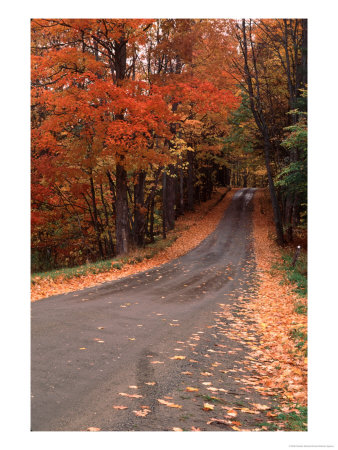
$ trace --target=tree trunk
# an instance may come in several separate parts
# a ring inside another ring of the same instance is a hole
[[[149,234],[149,238],[151,243],[155,242],[154,241],[154,210],[155,200],[153,197],[150,204],[150,217]]]
[[[114,247],[113,240],[110,228],[108,211],[106,203],[104,199],[102,183],[100,186],[101,199],[104,210],[107,231],[109,240],[108,251],[107,253],[111,255],[111,256],[114,255]]]
[[[144,190],[146,175],[145,171],[141,171],[138,175],[137,182],[134,187],[134,227],[133,231],[134,241],[136,245],[141,247],[144,246],[146,220],[145,214],[146,210],[144,203]]]
[[[188,170],[187,187],[187,209],[190,211],[194,211],[194,152],[190,151],[187,151]]]
[[[170,230],[174,229],[175,225],[175,190],[176,192],[175,186],[176,182],[175,173],[175,169],[173,165],[169,165],[169,174],[166,178],[166,219],[167,229]]]
[[[93,223],[96,234],[99,252],[102,259],[104,258],[104,253],[101,240],[100,238],[100,234],[101,228],[98,219],[98,214],[97,210],[96,201],[95,191],[94,184],[92,176],[90,176],[91,194],[93,213],[92,217],[93,219]]]
[[[293,210],[293,196],[289,194],[288,194],[286,198],[285,207],[284,217],[284,221],[286,228],[286,237],[288,242],[292,242],[293,238],[293,226],[292,222]]]
[[[166,192],[167,176],[166,172],[164,170],[163,174],[162,183],[162,229],[163,239],[166,239],[166,200],[167,196]]]
[[[123,254],[127,254],[129,250],[130,236],[128,221],[128,209],[127,186],[127,174],[125,168],[121,164],[117,164],[116,167],[116,233],[116,251],[118,255]]]
[[[269,188],[273,211],[275,225],[276,229],[277,241],[279,245],[284,245],[284,240],[283,229],[280,210],[277,197],[272,175],[270,164],[270,143],[268,139],[269,138],[265,138],[264,146],[265,162],[267,171],[268,181]]]

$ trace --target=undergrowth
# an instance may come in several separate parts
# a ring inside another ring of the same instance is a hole
[[[283,274],[284,282],[290,283],[294,285],[293,291],[298,295],[303,298],[307,296],[307,258],[305,254],[302,254],[297,261],[294,268],[292,265],[293,255],[291,251],[283,253],[282,257],[282,263],[276,263],[272,266],[273,270],[280,270]],[[297,312],[301,314],[306,314],[306,310],[300,304],[295,306],[299,308]]]
[[[165,240],[161,239],[149,244],[143,249],[139,249],[127,255],[110,259],[94,262],[74,267],[69,267],[43,272],[32,273],[31,278],[32,284],[42,279],[48,278],[54,280],[58,278],[68,279],[75,278],[87,275],[108,272],[112,269],[121,270],[126,264],[136,264],[146,259],[150,259],[152,258],[161,251],[170,246],[175,242],[178,236],[176,235],[172,235]]]

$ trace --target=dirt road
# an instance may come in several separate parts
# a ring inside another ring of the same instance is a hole
[[[253,189],[242,189],[235,194],[230,205],[216,230],[196,248],[185,255],[162,266],[122,279],[79,291],[42,300],[32,304],[32,409],[31,430],[85,430],[89,427],[96,427],[102,430],[171,430],[175,428],[225,431],[234,429],[231,423],[207,422],[214,418],[223,418],[235,406],[243,428],[254,429],[263,418],[260,414],[241,415],[239,408],[263,401],[257,393],[250,392],[237,376],[246,355],[246,347],[231,340],[226,335],[227,323],[220,313],[220,304],[232,304],[242,292],[255,292],[255,266],[251,238],[251,216]],[[206,402],[215,408],[208,410],[202,409]],[[113,407],[122,406],[128,408],[118,409]]]

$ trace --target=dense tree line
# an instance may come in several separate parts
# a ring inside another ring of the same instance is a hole
[[[306,21],[298,19],[278,20],[234,20],[146,19],[33,19],[32,24],[32,164],[32,254],[34,271],[127,254],[131,248],[144,245],[174,228],[176,218],[195,207],[196,203],[210,199],[215,186],[269,186],[274,207],[277,237],[280,243],[285,242],[284,231],[289,240],[306,207]]]

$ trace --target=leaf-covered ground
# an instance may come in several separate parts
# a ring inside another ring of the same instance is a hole
[[[276,411],[268,413],[266,429],[272,429],[271,424],[275,424],[275,429],[285,429],[285,414],[300,416],[307,404],[307,315],[298,312],[306,310],[306,299],[298,296],[294,291],[294,286],[286,283],[283,274],[273,269],[275,263],[282,260],[281,250],[272,238],[274,234],[274,229],[271,207],[265,191],[259,189],[254,196],[253,230],[257,269],[259,280],[257,293],[252,297],[246,293],[239,297],[234,308],[224,308],[224,315],[230,322],[228,336],[240,343],[246,342],[251,348],[251,353],[245,364],[245,369],[256,371],[256,377],[252,378],[245,377],[250,386],[264,395],[276,397],[280,406]],[[300,429],[306,429],[307,423],[300,423]],[[304,308],[300,308],[300,303]]]
[[[112,267],[108,271],[101,273],[91,273],[67,279],[61,275],[55,278],[34,277],[31,289],[31,300],[34,301],[54,295],[67,293],[93,286],[104,282],[113,280],[137,273],[165,263],[186,253],[196,246],[214,230],[222,217],[236,189],[226,193],[227,189],[221,188],[213,194],[212,199],[196,207],[195,211],[186,213],[177,220],[175,224],[175,229],[171,231],[167,234],[167,241],[172,242],[172,237],[175,236],[176,240],[169,246],[158,252],[154,257],[150,258],[145,257],[146,251],[141,249],[135,251],[131,256],[144,260],[135,264],[126,264],[120,269]]]

